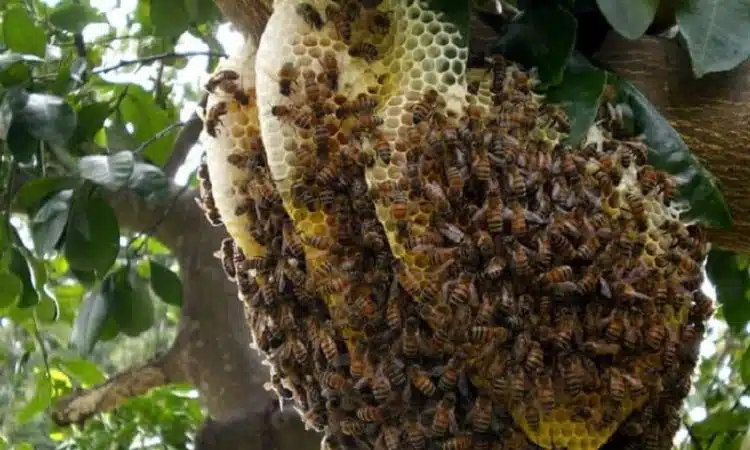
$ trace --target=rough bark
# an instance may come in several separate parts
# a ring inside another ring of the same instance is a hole
[[[750,120],[750,60],[730,72],[710,74],[698,80],[693,77],[687,52],[674,40],[650,37],[633,42],[610,33],[598,55],[599,59],[635,83],[680,133],[692,152],[701,160],[718,181],[732,214],[734,226],[730,231],[710,231],[711,242],[719,247],[750,254],[750,129],[747,125]]]

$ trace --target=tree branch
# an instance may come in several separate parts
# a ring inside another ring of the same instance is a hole
[[[203,128],[203,123],[196,110],[185,123],[180,132],[175,139],[172,151],[163,169],[164,172],[169,179],[172,179],[199,138]],[[198,108],[205,109],[207,102],[208,94],[204,93],[198,103]]]
[[[181,53],[171,52],[156,55],[130,60],[124,59],[111,66],[94,69],[91,73],[98,74],[105,73],[116,70],[129,65],[133,65],[137,64],[142,65],[164,60],[183,57],[202,56],[225,57],[226,55],[220,52],[193,51],[191,52],[185,52]]]

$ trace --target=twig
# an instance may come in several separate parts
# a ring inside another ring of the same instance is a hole
[[[34,328],[33,333],[35,339],[39,344],[46,372],[47,379],[51,381],[51,372],[49,364],[49,358],[48,353],[40,332],[39,327],[36,310],[34,310],[32,316]],[[51,382],[49,386],[52,386]]]
[[[155,135],[146,141],[142,143],[139,147],[134,150],[133,153],[138,154],[142,152],[149,146],[166,135],[175,128],[185,125],[185,122],[180,122],[182,121],[171,124],[160,131]]]
[[[110,72],[129,65],[143,65],[152,63],[158,61],[183,57],[201,56],[218,57],[226,57],[226,54],[219,52],[207,51],[194,51],[181,53],[171,52],[130,60],[122,60],[118,63],[108,67],[105,67],[93,70],[92,73],[99,74]]]
[[[172,178],[183,163],[186,157],[197,141],[203,128],[203,123],[196,111],[192,114],[174,140],[172,152],[164,166],[163,171],[168,178]],[[198,108],[205,108],[207,101],[208,94],[204,93],[198,103]]]

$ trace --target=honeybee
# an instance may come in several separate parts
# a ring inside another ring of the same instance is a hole
[[[515,247],[513,251],[513,266],[514,270],[519,276],[524,277],[531,275],[532,271],[532,267],[530,263],[530,258],[526,247],[516,241]]]
[[[463,370],[464,364],[468,357],[464,351],[457,351],[451,359],[447,362],[445,366],[439,368],[435,371],[440,372],[440,377],[438,381],[438,386],[442,392],[451,392],[456,388],[460,374]]]
[[[412,413],[407,415],[404,428],[406,440],[408,443],[410,448],[417,450],[424,450],[426,447],[426,438],[424,430],[422,426],[419,422],[416,416]]]
[[[205,123],[206,132],[212,137],[217,138],[217,131],[216,129],[218,125],[223,125],[221,118],[224,115],[228,113],[228,107],[227,103],[223,102],[219,102],[210,109],[209,110],[206,118]]]
[[[325,53],[320,61],[321,66],[323,69],[323,75],[326,87],[334,92],[338,90],[339,74],[338,62],[335,56],[331,53]]]
[[[203,211],[206,218],[212,226],[221,226],[223,223],[219,212],[215,204],[211,191],[206,191],[202,199],[195,198],[196,203],[201,209]]]
[[[366,22],[370,32],[377,35],[384,35],[388,33],[391,25],[391,21],[388,13],[380,11],[374,10],[369,12]]]
[[[340,38],[347,44],[350,42],[352,34],[352,23],[346,18],[346,14],[340,10],[338,6],[332,3],[327,6],[325,10],[326,16],[329,20],[333,22]]]
[[[425,372],[416,365],[412,365],[406,368],[406,373],[414,386],[427,397],[431,397],[437,392],[437,388],[426,372]]]
[[[381,439],[386,450],[399,450],[401,441],[401,431],[397,427],[389,425],[384,425],[381,430],[380,440]],[[375,448],[378,448],[377,443]]]
[[[655,320],[649,327],[646,333],[644,341],[645,345],[653,351],[657,351],[661,346],[666,337],[667,332],[666,328],[661,320]]]
[[[352,131],[356,134],[365,133],[369,133],[373,132],[380,126],[384,123],[384,119],[376,115],[369,114],[359,116],[356,123],[355,123]]]
[[[713,300],[700,290],[696,290],[693,295],[694,304],[690,311],[690,316],[692,321],[697,324],[707,321],[712,315],[714,311]]]
[[[473,283],[474,279],[473,275],[464,272],[455,283],[448,297],[450,303],[455,306],[466,304],[469,300],[470,297],[476,301],[477,295],[476,289]]]
[[[524,367],[528,373],[532,376],[540,372],[544,365],[544,354],[542,350],[541,345],[537,342],[532,342],[532,343],[524,361]]]
[[[230,70],[222,70],[215,75],[206,83],[205,88],[208,92],[215,92],[216,88],[219,87],[234,98],[239,103],[243,105],[248,105],[250,102],[250,96],[241,89],[240,85],[236,82],[239,78],[239,74],[237,72]]]
[[[609,393],[610,397],[615,403],[619,405],[624,399],[626,390],[625,379],[619,369],[613,367],[608,368],[609,388]]]
[[[534,406],[530,404],[527,404],[522,406],[523,413],[527,423],[532,430],[538,431],[541,422],[540,411]]]
[[[339,423],[341,431],[344,435],[351,436],[358,436],[364,433],[367,425],[363,422],[359,420],[352,418],[345,418]]]
[[[480,80],[476,80],[469,82],[467,85],[467,92],[473,95],[477,95],[479,91],[480,85]]]
[[[575,397],[582,392],[585,375],[581,361],[578,357],[569,357],[567,360],[563,361],[562,374],[564,380],[565,390],[571,397]]]
[[[370,63],[374,61],[378,58],[378,51],[376,47],[372,44],[365,42],[359,42],[349,48],[349,56],[354,57],[361,58]]]
[[[277,105],[272,107],[271,111],[272,115],[280,119],[285,119],[292,123],[296,126],[303,129],[310,129],[312,124],[313,118],[312,112],[307,109],[290,108],[283,105]]]
[[[333,337],[327,329],[319,328],[317,334],[317,345],[319,345],[326,359],[329,363],[334,364],[338,361],[340,357],[338,348],[336,343]]]
[[[454,410],[456,402],[456,395],[448,391],[438,403],[434,415],[430,431],[432,437],[439,438],[443,438],[449,429],[454,430],[458,427],[455,416]]]
[[[297,5],[295,10],[297,14],[301,16],[306,23],[313,28],[319,30],[323,27],[324,23],[322,18],[320,14],[314,6],[308,3],[301,3]]]
[[[377,139],[374,147],[376,154],[381,161],[386,164],[390,164],[392,154],[390,144],[387,140],[379,137]]]
[[[479,447],[474,444],[472,435],[468,433],[463,433],[461,435],[444,440],[441,445],[441,450],[467,450],[473,446],[479,450]]]
[[[420,344],[419,329],[419,323],[417,317],[411,316],[407,318],[404,331],[402,335],[401,344],[401,350],[404,356],[408,359],[415,359],[418,357]]]
[[[592,341],[586,341],[583,346],[583,351],[591,356],[615,356],[620,353],[621,347],[619,344],[602,342]]]
[[[516,404],[522,402],[525,397],[527,393],[526,384],[526,376],[523,370],[519,367],[513,371],[510,375],[510,384],[509,388],[510,394],[510,400],[511,404]]]
[[[499,93],[503,91],[504,82],[505,80],[506,62],[503,56],[498,54],[493,56],[492,67],[493,78],[492,79],[492,92]]]
[[[279,71],[278,76],[279,80],[279,90],[280,94],[288,97],[291,93],[291,87],[294,82],[295,84],[299,74],[299,72],[292,62],[288,62],[283,65]]]
[[[335,391],[343,391],[346,385],[346,379],[340,374],[336,372],[328,370],[322,373],[320,377],[320,381],[322,385],[326,387]]]
[[[224,238],[221,243],[221,248],[213,255],[221,260],[222,267],[228,279],[233,282],[235,281],[236,273],[234,258],[234,252],[235,244],[232,238]]]
[[[555,393],[552,378],[549,374],[538,379],[537,384],[537,395],[542,411],[548,413],[554,409],[555,403]]]

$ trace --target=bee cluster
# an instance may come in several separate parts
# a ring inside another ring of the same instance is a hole
[[[387,100],[388,84],[355,93],[347,83],[340,53],[369,64],[379,58],[378,48],[344,26],[366,16],[370,33],[389,34],[391,14],[378,2],[339,1],[320,5],[305,1],[288,10],[313,29],[347,45],[312,52],[307,64],[286,60],[273,75],[273,92],[241,87],[238,72],[219,71],[206,87],[222,99],[207,111],[206,132],[217,139],[200,171],[203,204],[212,223],[224,223],[230,233],[217,254],[244,302],[254,342],[272,369],[268,389],[293,404],[309,427],[324,432],[326,448],[559,449],[635,448],[668,449],[679,424],[678,408],[687,394],[705,324],[712,311],[711,301],[700,292],[707,241],[700,227],[681,224],[678,211],[668,205],[675,192],[675,179],[646,164],[648,148],[640,139],[621,135],[620,118],[612,104],[601,105],[598,131],[575,149],[561,143],[570,126],[564,112],[533,93],[534,75],[497,56],[489,76],[471,84],[458,104],[450,91],[404,81],[421,92]],[[212,193],[207,166],[224,187]],[[398,17],[425,17],[408,11]],[[264,106],[263,97],[281,100]]]

